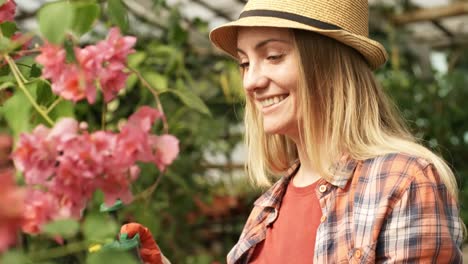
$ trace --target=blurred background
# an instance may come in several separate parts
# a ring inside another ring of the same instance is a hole
[[[125,20],[124,33],[138,37],[137,53],[132,55],[130,62],[150,84],[160,90],[178,88],[190,90],[194,96],[186,97],[165,93],[160,96],[168,119],[169,131],[180,139],[181,154],[165,175],[157,190],[143,203],[133,203],[117,215],[119,222],[137,221],[149,227],[165,254],[175,263],[224,263],[226,254],[236,242],[254,201],[263,190],[251,188],[242,169],[245,156],[243,144],[243,93],[237,64],[217,51],[208,41],[208,32],[214,27],[237,18],[246,0],[123,0],[121,11]],[[468,1],[442,0],[374,0],[370,2],[370,35],[385,46],[390,56],[389,63],[375,72],[383,87],[395,101],[412,130],[428,147],[441,154],[451,165],[459,179],[462,219],[468,219]],[[132,112],[138,106],[153,101],[151,94],[145,89],[137,89],[140,84],[134,76],[129,78],[125,95],[112,102],[106,114],[108,124],[117,126],[120,117]],[[33,0],[16,0],[19,7],[16,18],[23,31],[38,31],[35,12],[47,1]],[[12,166],[8,156],[11,151],[14,133],[4,118],[0,115],[0,166],[3,170]],[[102,106],[91,107],[79,103],[71,110],[78,119],[99,125]],[[155,181],[154,168],[143,168],[143,172],[133,191],[137,196]],[[82,38],[83,44],[91,43],[105,35],[107,30],[105,22],[97,22],[92,31]],[[67,261],[74,263],[71,256]]]

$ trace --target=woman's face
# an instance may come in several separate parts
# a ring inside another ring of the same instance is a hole
[[[292,32],[286,29],[279,28],[259,27],[239,28],[237,44],[239,62],[243,78],[243,85],[248,98],[253,102],[258,111],[263,117],[263,124],[265,132],[271,134],[281,134],[296,138],[298,134],[297,95],[297,89],[299,76],[298,69],[298,56],[294,46]]]

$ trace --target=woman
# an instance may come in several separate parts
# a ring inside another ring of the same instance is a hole
[[[461,245],[463,236],[463,224],[459,217],[456,182],[453,173],[443,160],[424,147],[409,133],[395,109],[375,80],[372,71],[386,62],[387,53],[380,44],[368,38],[368,5],[366,0],[249,0],[238,20],[214,29],[209,36],[213,43],[239,61],[246,97],[245,127],[248,151],[247,172],[255,184],[268,187],[275,175],[282,176],[270,189],[257,200],[238,242],[227,256],[228,263],[445,263],[462,263]]]

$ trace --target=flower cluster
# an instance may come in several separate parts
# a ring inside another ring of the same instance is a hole
[[[173,162],[179,152],[178,141],[174,136],[168,134],[159,136],[151,133],[151,128],[154,122],[163,116],[158,110],[144,106],[131,116],[126,124],[121,128],[119,134],[106,131],[97,131],[90,134],[86,129],[86,124],[79,124],[76,120],[68,118],[62,119],[51,129],[40,125],[30,134],[22,134],[18,143],[17,148],[13,154],[13,159],[17,168],[24,173],[25,181],[28,186],[34,186],[35,190],[29,193],[27,198],[23,231],[30,233],[38,233],[42,224],[60,218],[80,218],[83,209],[94,192],[98,189],[103,191],[106,204],[111,205],[119,198],[126,203],[130,202],[132,198],[130,184],[136,180],[139,174],[139,168],[135,162],[152,162],[162,171]]]
[[[14,19],[16,8],[16,3],[12,0],[7,0],[4,4],[0,6],[0,23],[2,23],[8,21],[13,21]]]
[[[136,37],[126,36],[122,37],[118,28],[112,28],[109,33],[107,39],[99,42],[95,45],[89,45],[83,48],[75,47],[73,52],[77,62],[72,63],[68,63],[66,51],[63,47],[49,43],[45,43],[41,48],[41,53],[35,60],[44,66],[42,77],[52,80],[52,88],[53,92],[68,100],[76,102],[85,98],[87,99],[89,103],[94,103],[96,98],[96,87],[100,88],[103,94],[105,102],[108,102],[115,98],[120,90],[124,88],[128,74],[124,72],[128,55],[134,51],[133,48],[136,42]]]
[[[0,252],[2,252],[15,243],[17,235],[17,232],[20,228],[23,215],[24,197],[25,194],[23,190],[19,188],[15,185],[12,173],[6,171],[4,172],[0,172],[0,243]]]

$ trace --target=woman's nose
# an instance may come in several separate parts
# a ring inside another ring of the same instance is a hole
[[[262,71],[261,67],[254,65],[251,64],[248,68],[245,69],[243,77],[243,83],[244,89],[248,92],[253,92],[258,89],[262,89],[267,87],[268,83],[268,78],[266,74]]]

